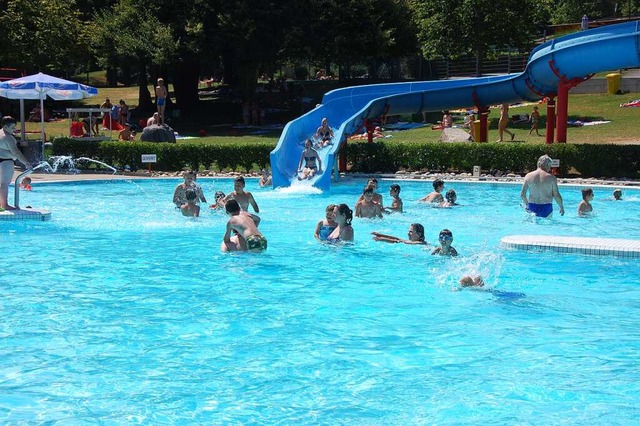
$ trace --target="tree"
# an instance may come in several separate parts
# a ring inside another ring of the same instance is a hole
[[[598,0],[557,0],[553,6],[552,22],[555,24],[576,22],[580,22],[583,15],[587,15],[591,20],[595,19],[610,18],[614,16],[614,12],[617,5],[628,8],[626,1]]]
[[[148,89],[147,67],[153,64],[158,65],[166,64],[174,54],[174,48],[173,35],[170,28],[161,24],[155,16],[147,9],[139,9],[134,1],[122,0],[120,4],[98,13],[93,26],[90,30],[94,52],[100,64],[108,68],[121,67],[126,64],[133,64],[138,72],[139,100],[139,107],[144,110],[148,110],[152,108],[151,96]]]
[[[415,13],[415,18],[419,29],[418,35],[425,57],[432,58],[438,57],[453,58],[471,54],[475,56],[480,70],[480,62],[486,52],[491,48],[513,48],[526,49],[530,48],[535,38],[539,36],[535,30],[547,21],[547,10],[534,0],[450,0],[411,0],[410,4]]]
[[[82,45],[77,43],[80,36],[80,26],[74,0],[8,0],[0,19],[0,31],[7,45],[0,52],[0,60],[3,64],[15,66],[31,72],[35,71],[62,70],[70,73],[83,56]]]

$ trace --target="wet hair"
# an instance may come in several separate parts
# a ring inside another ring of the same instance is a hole
[[[443,181],[440,179],[436,179],[433,183],[433,188],[436,189],[441,186],[444,186],[444,181]]]
[[[414,223],[410,225],[418,235],[419,236],[418,240],[422,242],[424,242],[425,241],[424,228],[420,223]]]
[[[227,213],[235,213],[241,211],[240,206],[236,200],[232,199],[225,204],[225,209]]]
[[[449,237],[453,238],[453,235],[451,231],[447,229],[440,230],[439,237],[444,236],[451,236]]]
[[[220,191],[216,191],[214,197],[215,200],[217,201],[225,197],[225,196],[224,192]]]
[[[195,200],[197,197],[196,191],[192,189],[188,189],[185,194],[186,198],[188,201]]]
[[[400,185],[396,184],[392,184],[390,187],[391,190],[397,191],[398,195],[400,193],[401,189]]]
[[[622,190],[620,189],[615,189],[613,192],[613,194],[614,198],[618,199],[622,197]]]
[[[244,177],[240,176],[234,179],[234,182],[242,183],[243,185],[245,184],[245,180]]]
[[[2,117],[1,121],[1,125],[2,127],[13,124],[17,124],[17,120],[12,117],[7,115],[7,116]]]
[[[583,199],[590,195],[593,195],[593,190],[590,188],[583,188],[581,191]]]
[[[346,224],[349,225],[351,224],[353,217],[353,213],[351,209],[345,204],[341,204],[337,205],[338,213],[346,215],[345,216]]]
[[[455,200],[457,196],[455,190],[451,189],[447,191],[445,197],[448,202],[453,203]]]
[[[550,167],[552,160],[552,158],[545,154],[540,157],[539,158],[537,162],[537,167],[543,169],[543,171],[545,167]]]
[[[372,178],[374,177],[368,179],[368,183],[374,182],[372,183],[378,184],[378,182],[377,178]]]
[[[331,211],[332,211],[338,206],[334,204],[330,204],[326,207],[325,212],[325,213]]]

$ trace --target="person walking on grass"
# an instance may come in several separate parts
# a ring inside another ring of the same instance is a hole
[[[509,103],[503,103],[500,108],[500,117],[498,126],[498,130],[499,138],[496,142],[502,142],[504,133],[509,134],[512,142],[514,140],[515,134],[506,128],[509,120]]]

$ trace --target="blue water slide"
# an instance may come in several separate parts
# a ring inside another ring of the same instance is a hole
[[[561,80],[584,79],[597,72],[640,66],[640,20],[602,27],[565,36],[540,45],[531,52],[526,68],[522,73],[488,77],[436,81],[367,85],[336,89],[325,94],[321,105],[287,124],[277,144],[270,156],[274,187],[288,187],[296,178],[301,154],[304,148],[304,141],[313,135],[325,116],[334,130],[334,144],[319,151],[323,170],[309,182],[322,190],[330,190],[332,169],[341,143],[361,128],[365,118],[372,119],[387,115],[409,114],[477,106],[488,106],[507,102],[534,101],[546,96],[555,96]]]

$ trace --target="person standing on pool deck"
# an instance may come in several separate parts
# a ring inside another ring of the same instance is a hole
[[[232,199],[225,204],[225,209],[230,218],[228,222],[221,247],[222,252],[235,251],[243,251],[256,253],[260,253],[267,250],[267,240],[260,232],[251,216],[242,211],[237,201]],[[237,233],[235,236],[231,237],[233,230]]]
[[[8,210],[13,210],[17,209],[8,204],[8,195],[9,185],[13,177],[14,169],[14,162],[16,159],[23,163],[28,170],[30,166],[28,159],[19,151],[16,141],[13,135],[16,125],[16,120],[10,116],[4,116],[1,121],[2,128],[0,131],[0,208]]]
[[[539,217],[551,217],[553,210],[552,199],[556,201],[559,207],[560,214],[564,215],[563,199],[559,192],[556,177],[550,173],[552,160],[548,155],[542,155],[537,162],[537,170],[529,173],[525,176],[521,191],[521,198],[525,209]],[[527,191],[530,193],[527,198]]]

